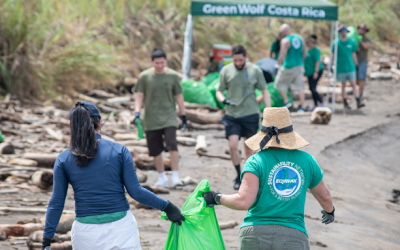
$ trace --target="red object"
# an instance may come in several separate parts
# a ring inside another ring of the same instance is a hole
[[[227,56],[231,55],[232,47],[233,46],[220,44],[216,44],[214,45],[213,46],[213,50],[214,60],[217,61],[222,61],[225,56]]]

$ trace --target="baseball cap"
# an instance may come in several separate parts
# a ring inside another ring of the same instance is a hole
[[[338,31],[341,32],[343,31],[348,32],[347,25],[343,24],[341,26],[340,24]]]
[[[75,110],[78,103],[82,105],[89,111],[91,117],[96,116],[97,116],[101,118],[101,116],[98,108],[93,104],[89,102],[82,101],[78,102],[75,105],[71,110],[69,114],[70,117]]]

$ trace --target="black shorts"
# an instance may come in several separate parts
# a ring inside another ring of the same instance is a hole
[[[145,131],[147,143],[149,151],[149,155],[152,156],[157,156],[159,155],[166,149],[170,151],[176,151],[178,150],[177,146],[176,133],[177,128],[175,127],[168,127],[163,129],[155,130]],[[164,145],[164,140],[166,145],[165,147]]]
[[[254,114],[252,115],[236,118],[226,115],[223,118],[223,123],[225,127],[226,135],[227,140],[231,135],[238,135],[240,139],[242,137],[249,138],[256,134],[258,132],[259,126],[259,114]]]

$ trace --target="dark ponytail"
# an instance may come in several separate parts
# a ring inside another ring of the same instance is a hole
[[[98,129],[98,124],[101,118],[96,116],[91,117],[89,112],[84,104],[80,102],[75,104],[75,109],[70,116],[70,128],[71,132],[70,149],[71,154],[77,156],[76,161],[77,166],[83,167],[88,165],[91,159],[96,158],[98,141],[95,131]]]

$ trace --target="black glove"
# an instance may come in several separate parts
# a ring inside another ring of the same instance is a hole
[[[186,131],[187,127],[187,122],[186,115],[184,115],[180,117],[182,121],[182,125],[181,130],[182,132]]]
[[[185,217],[182,214],[179,208],[169,201],[167,207],[163,210],[166,214],[168,219],[169,220],[178,224],[179,225],[181,225],[183,220],[184,221],[185,221]]]
[[[133,122],[137,127],[138,123],[137,121],[140,120],[140,114],[138,111],[136,114],[135,112],[135,117],[133,121]]]
[[[219,193],[211,191],[209,192],[206,192],[202,195],[206,202],[207,206],[208,207],[212,207],[216,205],[218,205],[216,199],[217,195],[221,193]]]
[[[51,238],[43,237],[42,244],[42,250],[50,250],[50,248],[52,240]]]
[[[223,102],[223,104],[231,106],[236,106],[238,105],[234,102],[230,100],[225,99]]]
[[[322,223],[326,224],[326,225],[334,221],[335,217],[334,216],[335,209],[333,206],[333,211],[330,213],[326,212],[323,208],[321,211],[322,215],[323,213],[322,219]]]

